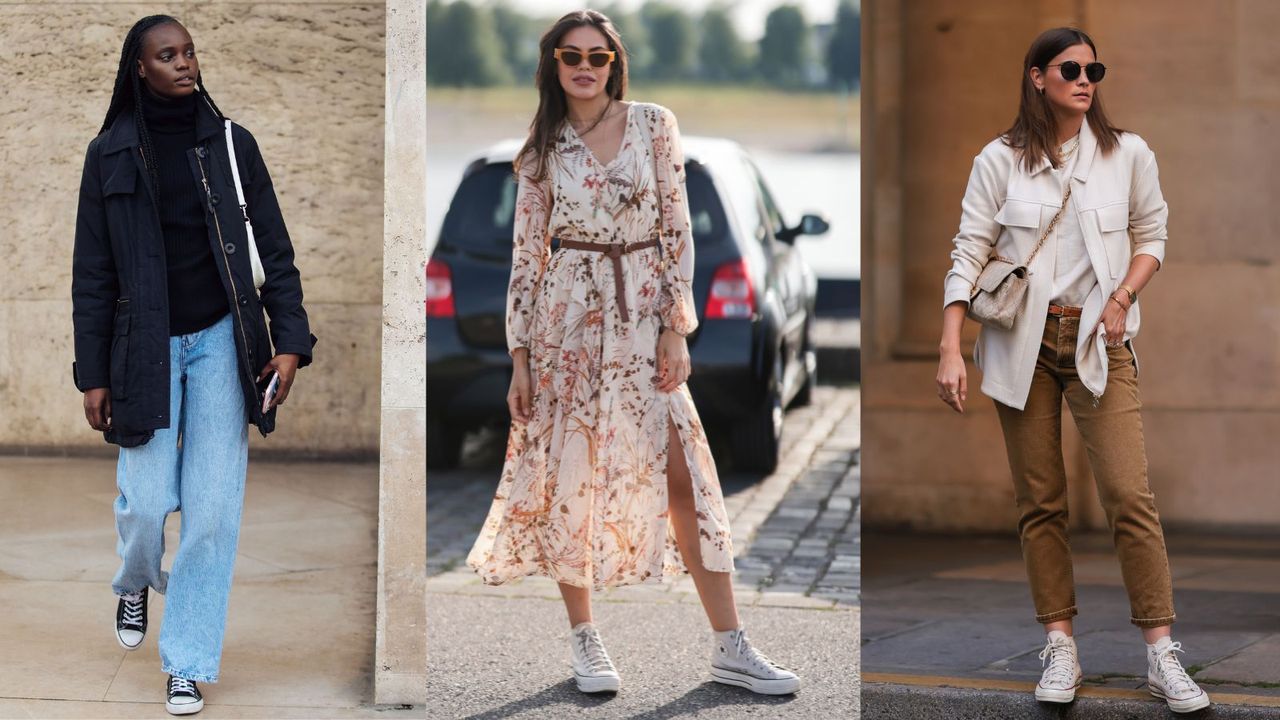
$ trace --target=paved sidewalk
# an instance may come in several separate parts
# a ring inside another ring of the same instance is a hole
[[[721,478],[732,526],[739,569],[736,591],[744,622],[754,643],[774,659],[802,674],[803,689],[795,697],[769,698],[708,681],[711,634],[689,577],[671,583],[614,589],[596,596],[595,618],[623,677],[623,691],[615,697],[592,697],[579,694],[568,678],[568,627],[555,583],[536,577],[498,587],[484,586],[465,565],[465,556],[484,519],[501,463],[490,439],[477,439],[467,465],[454,473],[433,473],[428,492],[428,580],[429,696],[451,698],[448,710],[432,711],[432,718],[556,718],[579,712],[594,718],[737,718],[747,715],[774,718],[856,718],[859,712],[858,657],[858,502],[859,390],[821,386],[812,407],[788,412],[782,460],[776,473],[763,478],[730,473]]]
[[[1175,716],[1146,690],[1144,648],[1139,631],[1128,623],[1129,607],[1108,535],[1096,534],[1072,536],[1079,609],[1074,628],[1086,678],[1077,702],[1066,708],[1037,704],[1030,695],[1041,672],[1042,627],[1035,622],[1017,539],[929,536],[869,532],[863,539],[869,549],[863,578],[866,607],[863,629],[864,697],[867,718],[1163,718]],[[1170,533],[1168,540],[1178,616],[1173,638],[1184,645],[1183,664],[1217,704],[1194,718],[1280,718],[1280,539],[1215,537]]]
[[[202,686],[207,705],[199,718],[422,718],[425,711],[372,706],[378,474],[377,464],[251,462],[220,682]],[[111,459],[0,457],[0,607],[4,607],[4,632],[0,634],[0,718],[168,718],[156,642],[162,622],[163,597],[152,594],[149,635],[140,649],[130,653],[120,649],[112,633],[116,603],[109,584],[118,564],[113,514],[115,460]],[[167,529],[168,565],[177,546],[178,516],[172,515]]]

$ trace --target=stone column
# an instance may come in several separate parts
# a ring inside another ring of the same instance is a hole
[[[425,193],[425,5],[419,0],[388,0],[386,8],[386,55],[383,302],[378,567],[374,701],[379,704],[424,703],[426,699],[425,570],[426,521],[425,462]]]

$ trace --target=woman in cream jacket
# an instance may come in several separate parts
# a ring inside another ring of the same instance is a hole
[[[1027,265],[1028,293],[1011,330],[983,326],[973,355],[983,374],[982,391],[995,400],[1004,435],[1020,514],[1019,531],[1038,622],[1044,625],[1049,638],[1040,658],[1048,664],[1035,692],[1039,701],[1064,703],[1073,700],[1082,676],[1070,620],[1077,612],[1067,531],[1067,485],[1061,446],[1061,407],[1064,397],[1085,442],[1121,564],[1133,624],[1141,628],[1147,647],[1149,690],[1179,713],[1206,707],[1210,700],[1181,667],[1169,628],[1175,619],[1168,562],[1160,522],[1148,483],[1133,340],[1141,325],[1137,298],[1160,267],[1165,255],[1167,208],[1160,190],[1154,153],[1140,137],[1110,125],[1096,92],[1105,73],[1091,38],[1075,28],[1057,28],[1036,38],[1024,59],[1020,112],[1011,128],[976,157],[963,202],[963,214],[944,288],[944,318],[937,386],[940,399],[961,413],[967,398],[966,367],[960,351],[961,328],[980,273],[993,256]]]

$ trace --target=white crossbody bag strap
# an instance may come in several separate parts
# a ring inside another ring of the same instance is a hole
[[[247,206],[238,168],[237,158],[232,135],[232,127],[230,119],[224,119],[224,125],[227,145],[229,153],[230,164],[238,203],[244,221],[248,242],[254,286],[260,290],[265,282],[265,273],[257,246],[254,231],[247,213]]]

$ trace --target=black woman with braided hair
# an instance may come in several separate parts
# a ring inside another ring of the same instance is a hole
[[[146,636],[149,589],[167,596],[158,645],[171,714],[200,712],[204,701],[197,684],[217,682],[242,507],[248,454],[248,425],[255,425],[264,436],[274,429],[278,407],[288,399],[296,371],[310,363],[313,345],[294,253],[264,161],[250,132],[226,119],[205,88],[194,42],[186,29],[173,17],[158,15],[139,20],[126,35],[110,104],[98,136],[88,145],[81,185],[73,257],[74,376],[90,426],[119,448],[115,513],[122,563],[111,584],[117,597],[115,637],[126,650],[138,649]],[[181,539],[169,572],[161,571],[166,516],[181,509]]]

